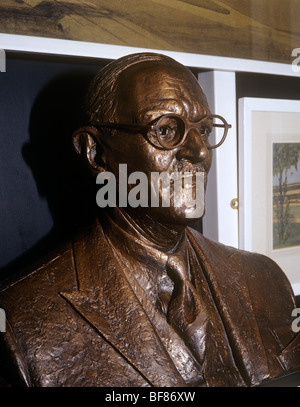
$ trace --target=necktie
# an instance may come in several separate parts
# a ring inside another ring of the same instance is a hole
[[[170,255],[167,264],[167,273],[174,282],[174,288],[167,312],[167,319],[170,324],[184,340],[189,348],[190,348],[199,362],[203,364],[206,346],[206,337],[208,321],[208,315],[202,302],[200,297],[196,291],[195,288],[190,280],[187,265],[188,261],[185,263],[183,258],[178,255]]]

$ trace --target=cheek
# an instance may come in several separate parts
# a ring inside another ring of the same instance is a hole
[[[152,172],[164,172],[169,170],[172,165],[175,155],[173,151],[163,151],[158,149],[154,147],[144,140],[143,142],[137,143],[133,145],[131,150],[132,154],[131,155],[132,159],[127,161],[128,167],[131,171],[141,171],[148,175]]]
[[[175,158],[175,155],[171,152],[164,151],[162,152],[158,150],[154,151],[153,152],[149,158],[151,159],[149,168],[151,168],[151,171],[164,172],[168,172],[172,167],[173,162]]]

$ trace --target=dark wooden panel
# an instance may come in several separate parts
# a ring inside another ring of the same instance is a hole
[[[291,52],[293,48],[300,47],[300,2],[296,0],[150,0],[86,0],[82,1],[76,0],[55,1],[51,0],[2,0],[0,7],[0,32],[95,42],[110,44],[135,46],[139,47],[254,59],[291,63]]]

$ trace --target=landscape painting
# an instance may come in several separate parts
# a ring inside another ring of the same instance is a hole
[[[272,158],[273,168],[273,249],[281,249],[300,245],[300,142],[287,143],[283,142],[273,143],[273,154]]]

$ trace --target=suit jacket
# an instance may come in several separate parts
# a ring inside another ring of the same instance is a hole
[[[23,277],[0,290],[0,307],[4,309],[7,317],[5,333],[0,333],[0,353],[3,384],[33,386],[186,386],[184,381],[173,363],[160,338],[127,280],[105,238],[100,224],[96,222],[73,240],[50,255],[33,268]],[[213,298],[225,328],[236,364],[246,385],[253,386],[275,377],[300,369],[300,336],[292,331],[292,320],[291,313],[295,305],[292,289],[286,277],[275,263],[264,256],[238,250],[207,239],[193,229],[187,229],[187,235],[205,274]]]

